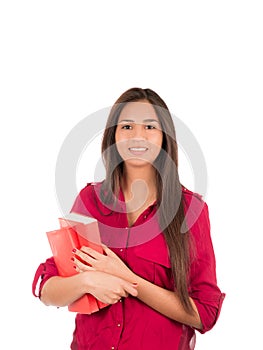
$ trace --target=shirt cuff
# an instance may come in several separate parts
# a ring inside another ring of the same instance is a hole
[[[212,329],[216,323],[220,314],[223,302],[225,297],[225,293],[221,293],[217,301],[209,302],[201,302],[197,299],[193,299],[197,308],[201,321],[202,325],[202,329],[195,328],[196,330],[202,334],[203,334]]]

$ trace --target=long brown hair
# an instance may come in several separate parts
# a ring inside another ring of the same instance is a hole
[[[172,272],[174,283],[174,288],[183,306],[187,312],[192,313],[193,309],[189,298],[188,289],[188,280],[190,260],[190,244],[189,233],[184,226],[182,234],[182,226],[185,225],[185,216],[181,184],[179,180],[178,167],[178,149],[174,124],[170,113],[167,106],[160,96],[151,89],[131,88],[122,94],[116,101],[111,109],[105,129],[101,148],[106,172],[106,176],[102,186],[100,195],[105,203],[111,202],[113,193],[116,197],[120,189],[121,180],[123,175],[123,163],[116,146],[115,141],[115,134],[119,116],[125,105],[129,102],[134,102],[142,100],[147,100],[154,108],[159,119],[163,133],[163,138],[162,149],[154,163],[156,177],[157,199],[160,225],[163,230],[164,235],[169,251]]]

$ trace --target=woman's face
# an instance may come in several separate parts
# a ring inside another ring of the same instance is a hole
[[[116,129],[115,138],[117,149],[120,155],[126,164],[137,166],[147,165],[152,164],[159,154],[162,145],[163,135],[159,121],[159,120],[153,107],[147,100],[142,100],[140,101],[127,103],[123,109],[119,117],[118,124]]]

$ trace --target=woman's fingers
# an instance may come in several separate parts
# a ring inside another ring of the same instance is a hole
[[[129,294],[135,297],[137,297],[138,293],[138,291],[136,287],[137,287],[137,284],[133,283],[133,284],[130,283],[125,281],[126,283],[124,287],[125,291]]]
[[[116,257],[117,255],[110,249],[105,245],[103,244],[101,244],[105,253],[107,253],[105,254],[112,257]]]
[[[96,263],[96,258],[93,257],[81,250],[75,249],[74,248],[73,252],[75,256],[75,259],[73,258],[74,260],[72,261],[76,261],[76,260],[81,261],[79,260],[80,258],[82,262],[83,261],[88,264],[92,266],[95,261]]]
[[[119,292],[117,296],[113,297],[110,303],[112,304],[116,303],[122,299],[123,298],[125,298],[129,296],[129,293],[124,290],[126,289],[124,289],[120,292]]]
[[[95,296],[98,299],[109,304],[112,304],[119,300],[123,297],[128,298],[129,294],[135,297],[138,295],[137,288],[136,290],[136,285],[116,276],[106,273],[95,270],[96,271],[91,271],[86,273],[87,283],[89,287],[88,292]]]
[[[90,271],[94,271],[95,269],[93,267],[86,264],[82,262],[78,259],[76,258],[72,258],[73,261],[75,265],[75,268],[77,272]]]
[[[95,259],[99,259],[103,257],[104,255],[91,248],[86,246],[82,246],[79,251],[80,252],[84,252],[87,256],[87,254]]]

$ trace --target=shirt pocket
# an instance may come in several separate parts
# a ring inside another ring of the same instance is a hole
[[[139,274],[140,276],[157,285],[164,288],[169,289],[173,289],[172,279],[171,266],[166,245],[162,245],[159,241],[159,244],[148,245],[141,245],[134,248],[135,258],[137,262],[137,267],[138,271],[133,271]]]

